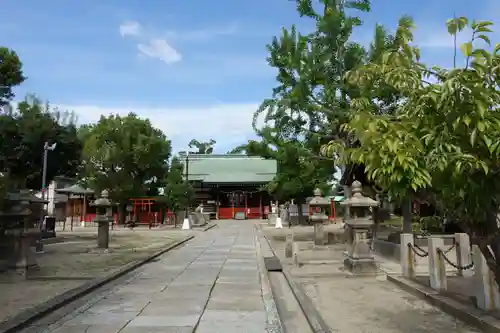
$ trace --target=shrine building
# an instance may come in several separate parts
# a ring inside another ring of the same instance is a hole
[[[211,214],[211,218],[220,219],[244,218],[249,219],[264,218],[269,211],[271,196],[259,188],[271,181],[277,173],[277,160],[266,159],[259,157],[236,154],[181,154],[180,157],[185,166],[184,171],[187,180],[192,183],[196,194],[196,204],[203,204],[203,211]]]

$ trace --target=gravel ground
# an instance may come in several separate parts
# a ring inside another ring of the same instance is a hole
[[[344,277],[335,277],[337,278],[305,279],[300,281],[315,305],[334,332],[348,333],[353,332],[365,333],[428,332],[438,333],[459,332],[481,332],[467,325],[420,299],[400,289],[388,281],[379,281],[374,278]]]

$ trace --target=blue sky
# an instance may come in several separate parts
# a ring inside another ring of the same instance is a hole
[[[283,0],[140,1],[136,0],[0,0],[0,44],[16,50],[22,59],[28,80],[17,91],[18,98],[27,93],[33,93],[59,107],[76,111],[81,122],[96,121],[101,114],[135,112],[144,117],[148,117],[172,139],[175,150],[185,149],[191,138],[217,140],[216,151],[225,152],[253,136],[251,125],[252,114],[263,99],[270,96],[275,74],[266,64],[266,45],[281,29],[295,23],[301,29],[310,29],[310,22],[296,15],[294,2]],[[452,39],[447,35],[444,23],[454,13],[478,19],[495,19],[500,8],[498,0],[476,0],[473,7],[466,0],[428,0],[412,1],[372,0],[372,13],[363,14],[364,26],[356,30],[354,39],[365,44],[369,43],[376,22],[393,29],[401,15],[408,14],[414,17],[417,26],[416,43],[421,46],[424,60],[447,67],[452,59]]]

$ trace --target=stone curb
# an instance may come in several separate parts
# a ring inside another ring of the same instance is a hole
[[[218,225],[214,223],[215,224],[211,224],[204,228],[203,229],[204,232],[209,230],[215,227],[216,226]]]
[[[283,269],[282,272],[297,301],[305,316],[308,322],[310,327],[314,333],[331,333],[331,330],[324,320],[321,315],[307,295],[305,291],[302,286],[294,281],[290,274],[284,267],[282,264]],[[271,250],[275,257],[279,258],[275,253],[269,241],[265,235],[263,235]]]
[[[98,288],[124,275],[153,260],[157,257],[181,245],[194,238],[192,235],[177,241],[163,249],[146,258],[135,261],[125,265],[116,271],[104,277],[97,278],[71,290],[65,292],[55,297],[44,303],[24,311],[12,318],[0,324],[0,333],[13,333],[25,328],[30,324],[48,314],[66,305],[75,300],[88,294]]]
[[[269,279],[268,273],[265,267],[264,258],[261,247],[259,230],[255,227],[256,234],[255,239],[258,264],[259,271],[262,289],[262,296],[264,303],[266,311],[267,318],[267,322],[266,333],[282,333],[284,332],[282,323],[279,315]]]
[[[471,306],[463,304],[440,294],[436,291],[417,282],[399,276],[387,275],[387,280],[392,282],[402,289],[426,301],[452,316],[461,320],[467,324],[479,328],[482,332],[493,333],[500,333],[500,320],[497,319]]]

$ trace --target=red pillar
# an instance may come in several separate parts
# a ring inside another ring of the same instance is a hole
[[[248,193],[244,192],[245,200],[245,215],[248,219],[248,209],[247,198],[247,194]]]
[[[263,214],[262,199],[262,192],[259,192],[259,205],[260,219],[263,219]]]

